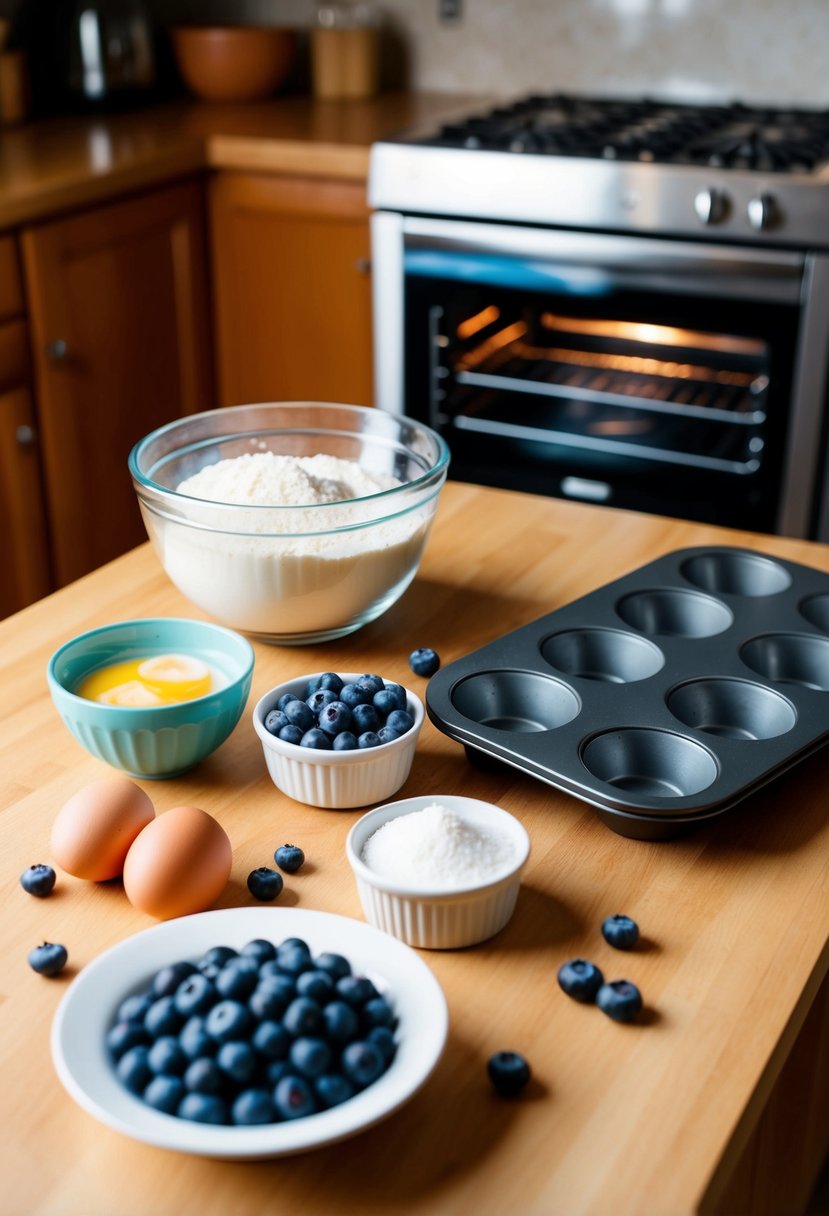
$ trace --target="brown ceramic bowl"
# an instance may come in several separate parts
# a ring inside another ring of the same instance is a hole
[[[296,46],[296,32],[291,29],[255,27],[179,26],[171,30],[174,50],[180,72],[187,86],[198,97],[206,101],[229,102],[253,101],[269,97],[284,81],[292,64]]]

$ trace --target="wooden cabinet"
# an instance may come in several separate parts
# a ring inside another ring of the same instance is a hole
[[[21,236],[28,294],[46,507],[56,585],[63,585],[146,539],[126,462],[132,445],[149,431],[177,417],[212,406],[203,188],[192,181],[28,228]]]
[[[369,215],[363,182],[222,172],[211,180],[210,209],[219,398],[222,405],[275,400],[320,400],[369,405],[373,402]]]
[[[3,574],[0,580],[0,617],[4,617],[47,593],[51,588],[42,481],[37,443],[37,433],[31,393],[29,347],[16,245],[12,236],[0,238],[0,514],[3,541],[1,545]]]

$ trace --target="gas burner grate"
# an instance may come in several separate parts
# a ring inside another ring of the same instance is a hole
[[[535,95],[462,121],[447,124],[427,143],[438,146],[547,155],[661,163],[694,164],[777,173],[810,173],[829,161],[829,111],[748,107],[743,105],[700,106],[645,100],[635,101]]]

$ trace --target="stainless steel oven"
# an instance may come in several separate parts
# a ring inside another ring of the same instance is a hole
[[[769,532],[829,539],[822,503],[829,327],[829,197],[824,218],[802,188],[820,181],[820,147],[812,165],[780,170],[787,188],[768,189],[773,170],[527,148],[525,109],[495,111],[518,147],[481,147],[481,124],[450,126],[450,146],[421,136],[375,147],[371,168],[377,405],[426,420],[449,440],[453,477]],[[535,100],[533,115],[558,116],[562,99]],[[590,102],[592,116],[615,104]]]

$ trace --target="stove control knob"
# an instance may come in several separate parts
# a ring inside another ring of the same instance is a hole
[[[705,225],[712,225],[722,222],[726,217],[729,207],[728,196],[722,191],[713,187],[700,190],[694,198],[694,207],[699,220]]]
[[[779,211],[775,199],[767,193],[761,193],[749,201],[747,209],[748,220],[752,229],[759,232],[774,227],[779,218]]]

